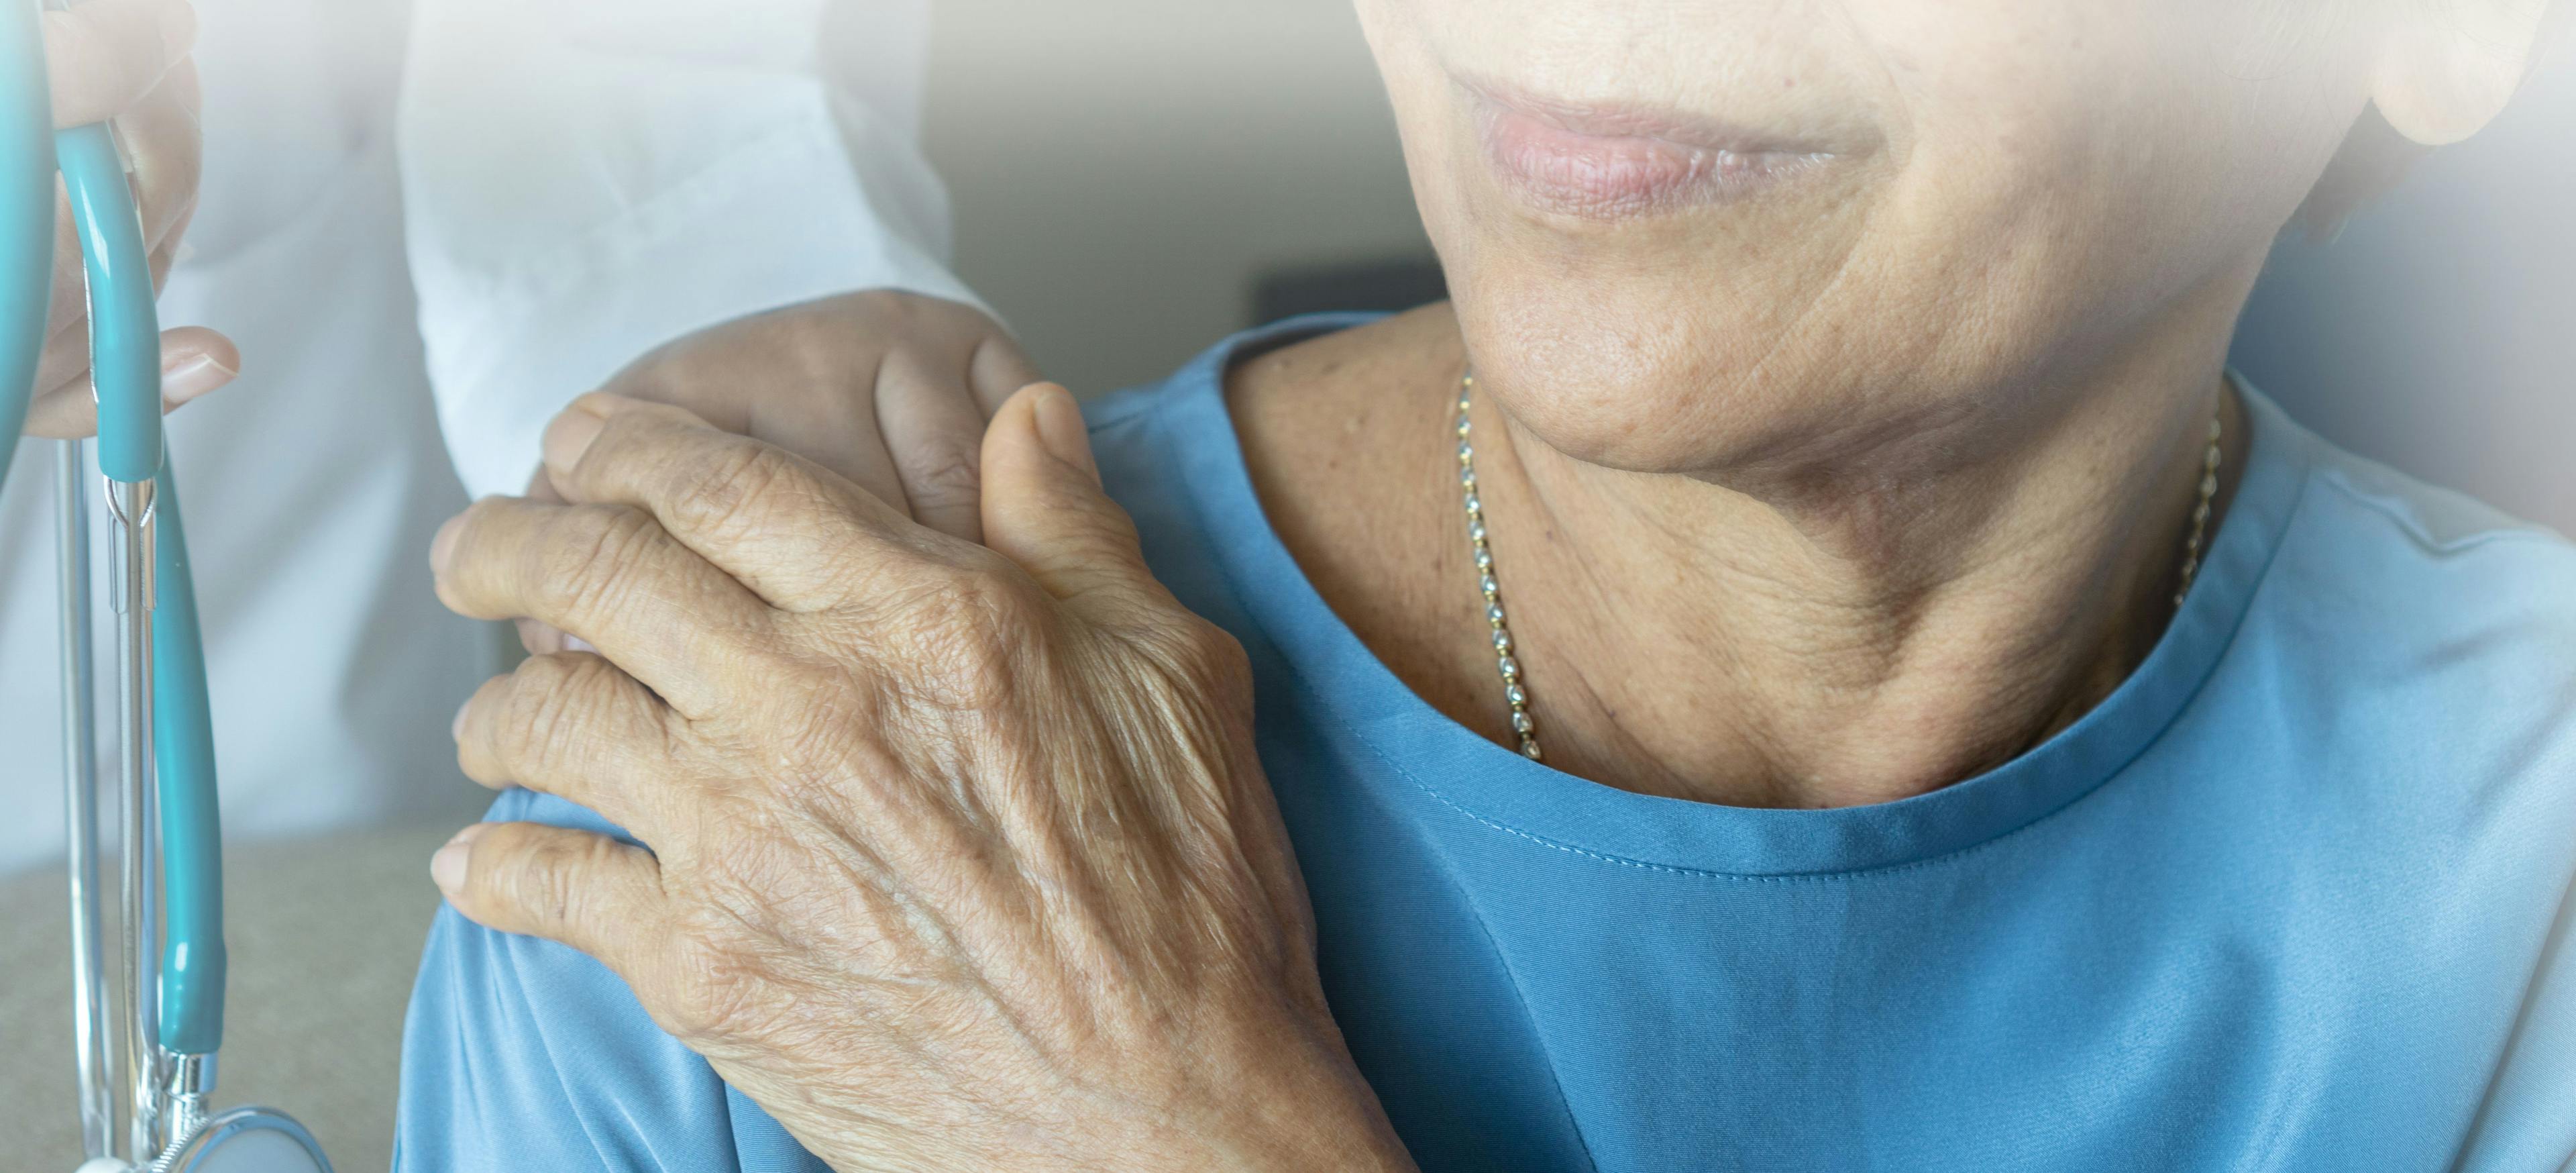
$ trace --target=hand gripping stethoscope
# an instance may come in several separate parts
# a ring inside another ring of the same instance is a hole
[[[55,173],[60,172],[84,258],[99,422],[96,457],[113,528],[111,603],[117,616],[122,982],[103,970],[98,845],[100,803],[92,674],[88,477],[79,440],[62,443],[58,469],[65,761],[77,1075],[87,1173],[329,1173],[330,1165],[307,1130],[282,1113],[256,1107],[208,1113],[222,1024],[225,972],[217,795],[205,672],[176,485],[162,443],[159,336],[153,284],[124,157],[109,124],[53,131],[41,22],[31,0],[0,0],[0,483],[20,438],[45,337],[53,262]]]

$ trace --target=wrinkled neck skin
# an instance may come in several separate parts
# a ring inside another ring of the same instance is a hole
[[[2246,451],[2244,417],[2223,376],[2224,349],[2251,274],[2223,282],[2121,350],[2034,388],[1997,387],[1973,402],[2013,406],[1816,443],[1809,454],[1711,476],[1645,475],[1590,465],[1555,451],[1509,417],[1494,393],[1475,398],[1478,472],[1503,585],[1550,765],[1626,789],[1737,806],[1836,807],[1903,799],[1975,776],[2031,748],[2099,703],[2141,662],[2170,620],[2212,412],[2225,413],[2221,510]]]

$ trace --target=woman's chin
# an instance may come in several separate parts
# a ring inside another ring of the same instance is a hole
[[[1666,312],[1623,314],[1621,291],[1603,288],[1568,297],[1494,299],[1463,296],[1457,312],[1480,384],[1520,429],[1565,458],[1632,472],[1696,474],[1751,459],[1809,429],[1799,418],[1814,403],[1809,382],[1777,367],[1776,357],[1744,341],[1776,336],[1777,327],[1754,321],[1707,321]]]
[[[1740,412],[1710,413],[1708,386],[1683,377],[1614,385],[1556,376],[1541,368],[1509,371],[1491,379],[1493,397],[1523,434],[1557,455],[1590,465],[1636,473],[1707,475],[1739,462],[1762,447],[1761,439],[1783,422],[1776,413],[1748,404]]]

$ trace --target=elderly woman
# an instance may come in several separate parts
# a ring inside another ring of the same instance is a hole
[[[2357,123],[2432,144],[2470,133],[2511,93],[2545,17],[2532,0],[1604,4],[1587,0],[1361,0],[1426,219],[1457,301],[1384,320],[1305,320],[1226,340],[1164,383],[1081,408],[1044,384],[1005,404],[983,442],[983,546],[925,530],[836,474],[668,407],[594,394],[552,425],[544,460],[561,502],[486,500],[443,531],[433,555],[442,596],[468,615],[542,621],[596,648],[539,655],[473,697],[457,726],[467,772],[513,790],[433,861],[447,899],[410,1017],[400,1160],[406,1168],[761,1170],[2560,1169],[2576,1152],[2576,975],[2555,927],[2576,861],[2576,550],[2324,446],[2221,368],[2233,322],[2266,253]]]

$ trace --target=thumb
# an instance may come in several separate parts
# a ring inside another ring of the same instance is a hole
[[[1158,593],[1143,560],[1133,522],[1103,491],[1082,415],[1071,393],[1056,383],[1035,383],[1021,389],[1003,404],[987,427],[981,455],[984,485],[981,507],[986,545],[1017,563],[1055,597],[1077,605],[1087,597],[1133,599],[1139,590]]]
[[[163,362],[162,395],[166,410],[184,404],[232,382],[241,370],[241,359],[236,345],[227,337],[211,329],[200,327],[178,327],[162,333]]]
[[[206,327],[178,327],[162,333],[162,396],[165,413],[231,383],[237,376],[242,361],[233,341]],[[93,436],[96,426],[96,398],[87,370],[82,369],[36,398],[29,408],[25,432],[32,437],[63,439]],[[75,334],[70,348],[76,361],[86,362],[79,352],[86,340]]]

